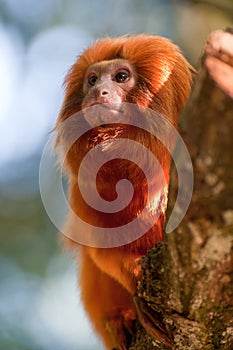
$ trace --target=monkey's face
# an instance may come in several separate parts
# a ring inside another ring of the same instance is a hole
[[[84,98],[82,104],[82,109],[86,120],[91,126],[104,124],[111,123],[113,118],[116,118],[120,122],[128,121],[129,116],[126,109],[127,105],[123,103],[127,101],[127,96],[132,89],[136,86],[137,80],[137,75],[132,65],[127,60],[121,59],[114,59],[96,63],[90,66],[86,72],[83,84],[83,88]],[[89,107],[95,106],[95,108],[91,108]]]

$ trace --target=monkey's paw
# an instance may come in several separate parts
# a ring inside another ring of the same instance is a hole
[[[137,296],[134,296],[134,302],[136,306],[137,313],[138,319],[141,324],[145,329],[147,333],[157,340],[171,348],[173,344],[172,343],[169,338],[165,329],[161,322],[152,314],[152,311],[145,301],[141,298]]]

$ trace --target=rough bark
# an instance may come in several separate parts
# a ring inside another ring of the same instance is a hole
[[[142,259],[143,280],[139,288],[139,295],[145,299],[151,308],[151,312],[162,321],[170,338],[174,344],[173,349],[233,350],[233,344],[233,99],[233,34],[218,31],[211,34],[207,42],[201,69],[195,82],[193,92],[182,121],[182,134],[190,153],[193,163],[195,183],[193,195],[190,207],[185,218],[176,230],[166,236],[166,242],[149,251],[146,257]],[[143,328],[137,323],[137,331],[129,350],[160,349],[170,349],[146,334]],[[169,203],[171,209],[175,199],[176,177],[173,171]]]

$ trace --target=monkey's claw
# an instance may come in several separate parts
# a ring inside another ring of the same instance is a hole
[[[152,314],[152,311],[148,306],[144,300],[137,296],[134,296],[134,304],[135,302],[138,318],[138,319],[142,326],[145,328],[146,332],[157,340],[171,348],[173,344],[172,343],[169,338],[164,327],[160,321]]]

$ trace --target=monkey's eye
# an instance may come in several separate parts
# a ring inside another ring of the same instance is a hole
[[[95,74],[93,74],[89,76],[88,79],[88,84],[92,86],[94,86],[98,78],[97,77]]]
[[[129,73],[126,71],[122,71],[118,72],[115,76],[114,80],[119,83],[122,83],[128,80],[129,78]]]

